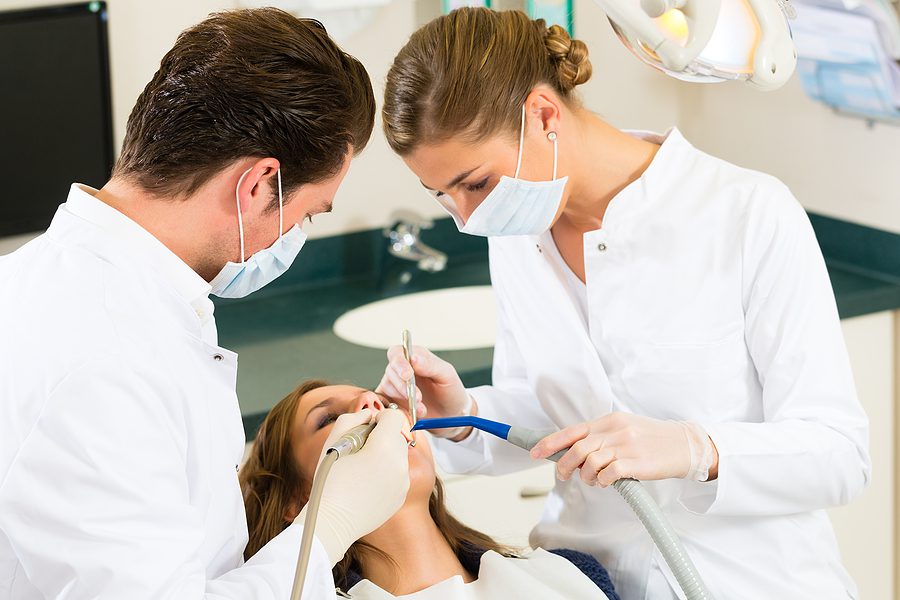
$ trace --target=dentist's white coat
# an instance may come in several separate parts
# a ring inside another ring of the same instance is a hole
[[[733,600],[772,598],[822,600],[856,597],[856,587],[842,566],[832,528],[823,509],[851,501],[869,479],[868,421],[857,399],[828,274],[808,218],[786,187],[774,178],[734,166],[699,152],[673,129],[643,176],[612,199],[601,229],[584,235],[586,286],[576,280],[557,252],[550,234],[490,239],[491,272],[500,315],[494,362],[494,386],[472,389],[483,417],[535,428],[560,428],[620,410],[662,419],[690,420],[703,425],[719,449],[719,478],[709,484],[671,480],[646,484],[666,512],[715,598]],[[531,540],[544,548],[572,548],[594,554],[610,571],[622,600],[673,598],[677,585],[643,528],[615,491],[585,486],[576,475],[567,483],[557,482]],[[460,444],[438,440],[436,453],[444,468],[453,472],[503,473],[534,465],[526,452],[477,432]]]
[[[293,524],[244,564],[242,554],[249,535],[236,470],[244,449],[244,435],[235,389],[237,355],[218,346],[208,284],[144,229],[74,184],[67,203],[59,209],[48,232],[11,255],[0,258],[0,599],[221,600],[286,600],[290,594],[302,526]],[[336,598],[325,549],[317,542],[313,552],[305,599]]]

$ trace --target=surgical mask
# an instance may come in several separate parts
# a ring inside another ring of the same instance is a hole
[[[240,201],[238,190],[244,178],[251,171],[249,169],[240,176],[235,192],[240,237],[241,263],[228,262],[211,282],[211,293],[222,298],[242,298],[260,289],[287,271],[306,241],[307,237],[298,224],[282,235],[283,227],[283,201],[280,168],[277,172],[279,207],[279,237],[271,246],[255,253],[245,261],[245,244]]]
[[[553,142],[553,168],[551,180],[537,182],[518,179],[523,154],[525,123],[525,107],[523,106],[516,171],[513,178],[502,176],[498,183],[464,223],[452,200],[445,194],[435,198],[455,221],[459,231],[472,235],[491,237],[495,236],[536,235],[543,233],[550,228],[562,202],[564,190],[568,177],[556,179],[558,150],[557,133],[549,132],[547,138]]]

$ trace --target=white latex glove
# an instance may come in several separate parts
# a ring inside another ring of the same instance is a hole
[[[387,355],[389,361],[382,379],[375,391],[385,395],[401,406],[407,406],[406,383],[414,373],[416,379],[417,415],[420,419],[426,416],[434,418],[476,414],[477,408],[454,367],[423,347],[415,346],[411,348],[411,364],[404,357],[402,346],[398,345],[389,348]],[[459,440],[466,437],[472,428],[460,428],[431,430],[432,435]]]
[[[375,417],[377,424],[362,449],[356,453],[342,457],[333,465],[324,488],[316,524],[316,535],[323,545],[333,566],[339,562],[349,547],[360,538],[375,530],[396,513],[404,503],[409,488],[408,453],[407,439],[403,432],[410,426],[405,416],[400,410],[381,410]],[[348,413],[339,417],[325,443],[322,454],[337,441],[340,436],[355,426],[367,423],[373,418],[371,410],[366,409],[357,413]],[[296,520],[303,524],[307,510],[305,506]]]
[[[669,478],[715,479],[718,466],[718,454],[711,440],[700,427],[690,423],[660,420],[626,413],[612,413],[601,418],[569,427],[545,437],[530,451],[533,458],[545,458],[560,450],[571,447],[557,462],[557,477],[567,481],[580,467],[580,477],[586,484],[605,487],[622,478],[633,478],[639,480],[657,480]]]

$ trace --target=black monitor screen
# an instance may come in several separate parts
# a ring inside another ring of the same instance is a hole
[[[93,2],[82,4],[0,12],[0,236],[43,230],[47,227],[58,205],[65,201],[69,185],[75,181],[98,187],[108,180],[113,160],[113,149],[105,2]]]

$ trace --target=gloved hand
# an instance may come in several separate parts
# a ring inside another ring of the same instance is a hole
[[[316,535],[323,545],[333,566],[339,562],[349,547],[356,541],[379,527],[399,510],[404,502],[409,488],[408,445],[402,430],[409,427],[406,416],[400,410],[381,410],[374,418],[378,423],[361,450],[354,454],[342,457],[333,465],[324,487],[316,525]],[[336,442],[338,438],[353,427],[369,422],[373,417],[372,410],[366,409],[360,412],[345,414],[339,417],[325,443],[322,454]],[[308,509],[304,506],[296,520],[303,523]]]
[[[415,346],[411,348],[411,364],[404,357],[402,345],[390,347],[387,354],[389,363],[382,379],[375,391],[386,395],[401,406],[406,406],[406,383],[414,373],[416,378],[417,416],[421,418],[426,416],[435,418],[465,415],[471,416],[476,414],[477,408],[467,391],[454,367],[423,347]],[[472,428],[462,428],[431,430],[432,435],[454,439],[463,439]]]
[[[580,477],[587,484],[605,487],[622,478],[633,478],[639,480],[656,480],[670,478],[688,478],[704,481],[717,475],[718,454],[711,439],[698,425],[685,422],[660,420],[626,413],[612,413],[601,418],[569,427],[548,436],[539,442],[531,451],[532,458],[545,458],[558,451],[571,446],[568,452],[561,457],[557,464],[557,477],[564,481],[569,479],[576,469],[580,469]]]

